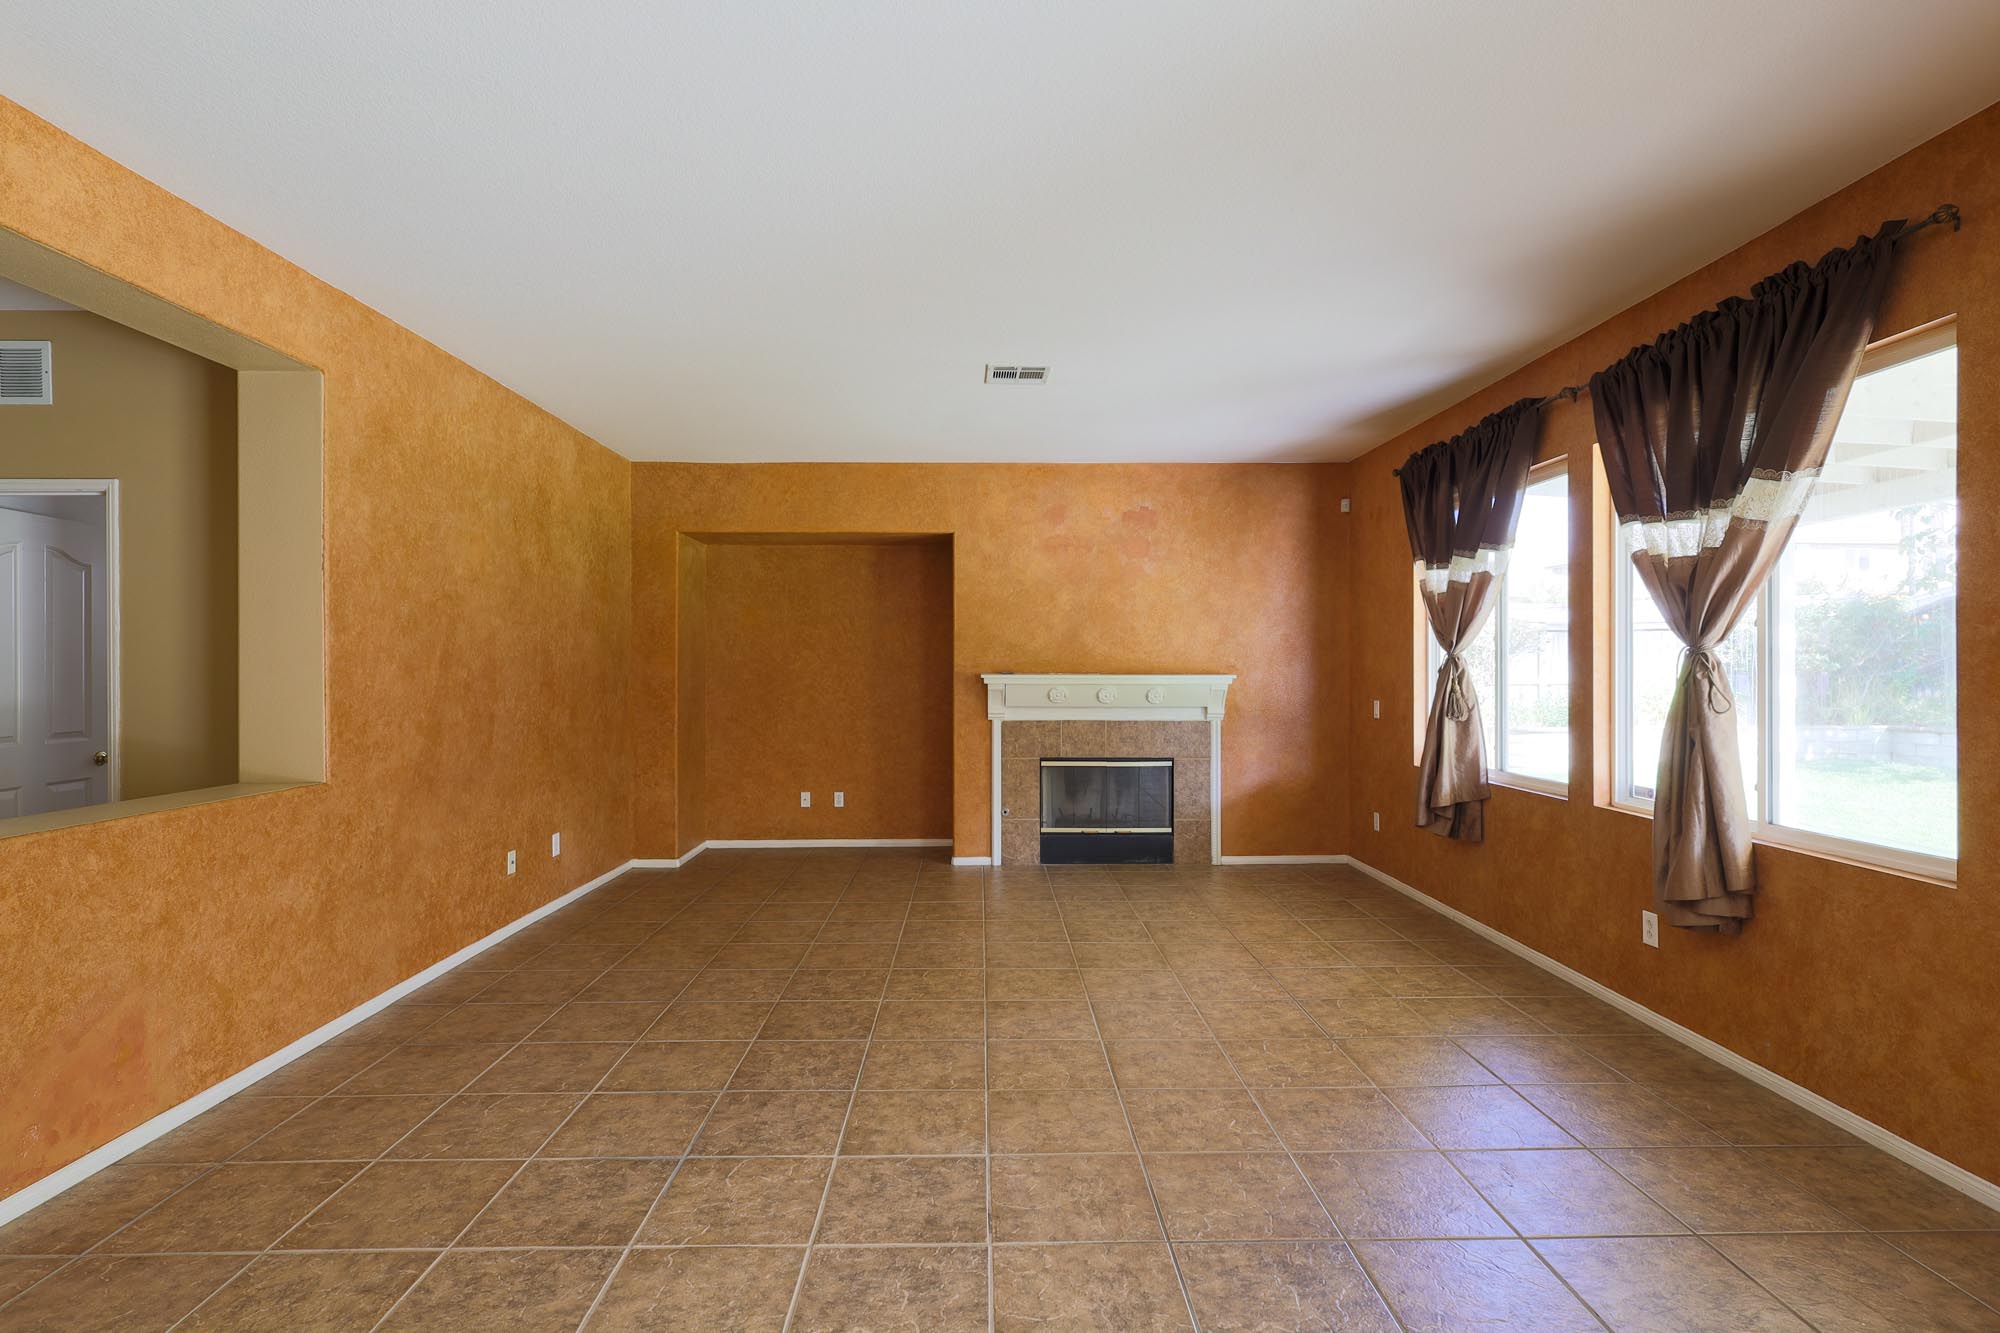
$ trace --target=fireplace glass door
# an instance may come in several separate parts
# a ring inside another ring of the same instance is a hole
[[[1041,761],[1041,827],[1043,862],[1171,862],[1173,770],[1172,759],[1045,759]]]

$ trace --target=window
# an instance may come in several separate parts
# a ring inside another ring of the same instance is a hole
[[[1483,738],[1489,769],[1504,782],[1566,791],[1569,769],[1569,530],[1567,462],[1560,459],[1538,466],[1530,476],[1497,607],[1462,655],[1480,703]],[[1419,708],[1427,708],[1443,656],[1434,636],[1428,633],[1428,671]]]
[[[1851,855],[1927,873],[1953,874],[1957,852],[1956,704],[1957,353],[1950,326],[1946,326],[1879,344],[1863,361],[1818,484],[1771,579],[1722,651],[1734,693],[1747,794],[1761,839]],[[1618,561],[1616,789],[1621,802],[1650,804],[1661,732],[1682,652],[1626,557]]]

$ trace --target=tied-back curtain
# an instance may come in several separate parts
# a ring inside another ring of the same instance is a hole
[[[1483,808],[1489,794],[1478,699],[1460,654],[1491,614],[1514,534],[1529,471],[1539,439],[1540,401],[1527,398],[1487,417],[1462,434],[1414,453],[1399,470],[1405,516],[1429,625],[1444,653],[1427,718],[1416,805],[1416,824],[1446,837],[1475,842],[1483,840]]]
[[[1849,248],[1833,251],[1814,265],[1795,264],[1757,284],[1748,298],[1731,298],[1593,376],[1589,387],[1612,500],[1638,575],[1685,649],[1662,740],[1654,809],[1655,895],[1663,918],[1679,927],[1734,933],[1752,913],[1751,815],[1745,802],[1732,689],[1717,650],[1751,603],[1778,560],[1817,479],[1875,320],[1903,222],[1895,221]]]

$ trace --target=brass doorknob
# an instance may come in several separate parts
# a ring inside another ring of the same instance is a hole
[[[101,767],[108,765],[108,752],[101,750],[94,754],[94,765]]]

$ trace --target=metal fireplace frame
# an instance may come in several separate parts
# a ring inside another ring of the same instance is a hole
[[[1039,761],[1041,784],[1040,863],[1046,864],[1173,864],[1175,801],[1175,761],[1170,757],[1082,757],[1042,757]],[[1047,769],[1053,768],[1158,768],[1167,771],[1165,826],[1118,827],[1110,825],[1050,826],[1047,821]]]

